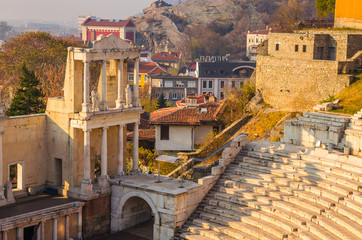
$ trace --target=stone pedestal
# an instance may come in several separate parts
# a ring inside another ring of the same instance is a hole
[[[81,196],[85,197],[89,197],[93,195],[93,189],[91,181],[88,179],[83,179],[82,183],[81,184]]]
[[[110,191],[110,187],[109,180],[108,176],[102,176],[98,178],[98,184],[101,188],[101,191],[102,193]]]

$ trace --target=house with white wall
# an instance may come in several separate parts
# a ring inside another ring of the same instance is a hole
[[[202,138],[212,131],[219,132],[221,128],[221,124],[218,120],[218,114],[220,111],[222,103],[216,102],[210,102],[197,105],[191,104],[184,107],[177,107],[163,108],[151,113],[150,118],[151,124],[156,127],[155,144],[155,150],[160,153],[166,152],[170,155],[176,155],[179,151],[187,152],[195,150],[195,145],[201,143]]]

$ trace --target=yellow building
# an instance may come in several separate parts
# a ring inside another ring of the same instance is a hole
[[[150,81],[150,75],[157,74],[167,73],[167,70],[160,66],[155,62],[140,62],[139,65],[139,86],[142,87],[147,83]],[[128,71],[128,83],[133,89],[134,77],[134,68],[133,64],[129,64]]]
[[[342,27],[348,27],[353,28],[362,29],[362,1],[360,0],[336,0],[335,19],[335,27],[341,28]]]

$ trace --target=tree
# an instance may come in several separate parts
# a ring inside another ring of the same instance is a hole
[[[157,101],[157,109],[166,108],[167,106],[167,101],[164,97],[163,93],[161,93],[161,94]]]
[[[324,17],[332,13],[334,13],[335,9],[336,0],[316,0],[315,5],[317,12],[319,16]]]
[[[304,6],[297,0],[284,0],[281,5],[274,14],[272,18],[274,26],[275,26],[284,32],[291,32],[296,29],[298,29],[298,27],[299,23],[303,20],[304,14],[305,13]]]
[[[45,94],[48,97],[59,97],[62,89],[65,75],[65,68],[67,56],[67,47],[72,46],[77,46],[75,43],[68,40],[56,39],[52,37],[49,33],[41,32],[30,32],[20,34],[16,37],[11,39],[2,46],[2,52],[0,52],[0,84],[5,85],[4,94],[9,96],[12,90],[17,88],[19,85],[19,78],[22,74],[22,66],[23,62],[26,62],[28,68],[34,70],[35,74],[39,79]]]
[[[43,113],[45,110],[45,105],[43,101],[44,95],[40,87],[39,88],[40,81],[35,75],[34,71],[28,69],[25,63],[22,66],[22,75],[20,78],[20,87],[16,89],[16,93],[9,108],[6,112],[8,116],[12,116],[25,115],[37,113]]]

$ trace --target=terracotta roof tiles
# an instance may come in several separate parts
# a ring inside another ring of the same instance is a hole
[[[112,27],[135,27],[135,26],[131,20],[115,20],[103,19],[87,18],[82,24],[82,26],[93,26]]]
[[[181,56],[181,52],[162,52],[154,54],[151,58],[154,61],[172,61],[176,62],[180,60]]]

